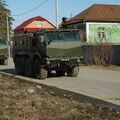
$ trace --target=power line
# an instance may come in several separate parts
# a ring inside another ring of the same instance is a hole
[[[19,14],[13,15],[11,16],[20,16],[30,13],[40,7],[47,2],[49,1],[47,0],[46,0],[34,8],[30,10]]]

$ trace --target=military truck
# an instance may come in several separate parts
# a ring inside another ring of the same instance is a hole
[[[39,79],[44,79],[53,71],[55,71],[58,76],[63,76],[66,72],[68,76],[75,77],[77,76],[79,72],[79,68],[81,56],[81,52],[80,35],[78,30],[66,30],[62,29],[58,30],[59,29],[55,29],[53,30],[41,30],[35,33],[33,33],[18,35],[14,36],[13,41],[14,41],[13,50],[13,61],[14,61],[17,74],[23,75],[31,77],[31,76],[36,78]]]
[[[8,48],[6,40],[0,39],[0,65],[7,65],[8,61]]]

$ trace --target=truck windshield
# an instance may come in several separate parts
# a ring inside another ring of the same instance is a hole
[[[79,33],[77,32],[57,32],[55,33],[47,33],[47,36],[48,40],[55,41],[79,41],[80,39]]]
[[[6,45],[6,40],[4,40],[0,39],[0,45]]]
[[[71,32],[67,33],[69,32],[64,32],[63,35],[65,41],[77,41],[75,40],[79,41],[80,39],[79,33],[77,32]]]

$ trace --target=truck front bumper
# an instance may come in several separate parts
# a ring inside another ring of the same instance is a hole
[[[76,66],[78,66],[82,63],[81,62],[82,57],[77,57],[75,58],[58,58],[60,59],[54,58],[50,59],[46,59],[46,66],[51,69],[63,69],[64,68],[65,69],[72,68]]]

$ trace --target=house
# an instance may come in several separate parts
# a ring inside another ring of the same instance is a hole
[[[20,25],[15,28],[14,31],[15,34],[20,34],[28,32],[28,33],[35,32],[38,30],[42,29],[46,29],[44,28],[49,29],[53,29],[56,27],[54,25],[44,18],[40,16],[36,16],[38,17],[34,17],[27,20]]]
[[[65,28],[75,28],[80,29],[82,33],[86,33],[84,34],[83,35],[83,40],[89,42],[93,42],[98,41],[96,42],[102,41],[112,43],[120,43],[120,5],[113,5],[99,4],[95,4],[93,5],[82,12],[69,20],[61,25]]]

